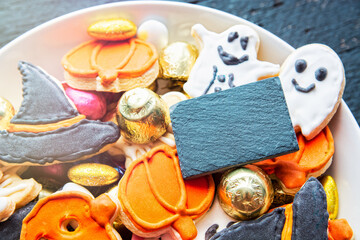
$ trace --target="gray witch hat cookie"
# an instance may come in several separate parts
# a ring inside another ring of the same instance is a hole
[[[75,107],[66,96],[60,82],[39,68],[29,63],[23,62],[19,62],[19,69],[23,77],[23,100],[19,110],[11,120],[8,128],[4,130],[0,130],[0,163],[5,165],[18,164],[46,164],[72,161],[86,158],[104,151],[109,147],[111,143],[115,143],[120,136],[119,127],[112,122],[104,122],[85,119],[85,116],[79,114]]]
[[[311,177],[303,186],[295,196],[292,206],[292,226],[290,223],[291,231],[291,239],[295,240],[314,239],[328,239],[328,233],[327,231],[329,215],[327,209],[326,195],[322,185],[316,178]],[[235,240],[245,239],[249,240],[254,239],[268,239],[281,240],[283,231],[288,231],[287,227],[285,230],[285,223],[290,216],[285,214],[285,208],[281,207],[276,209],[270,213],[265,214],[259,218],[251,221],[245,221],[234,224],[227,228],[217,233],[210,240],[230,239]]]

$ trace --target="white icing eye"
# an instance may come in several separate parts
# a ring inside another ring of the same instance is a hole
[[[322,81],[326,78],[327,74],[327,69],[323,67],[320,68],[315,71],[315,77],[318,81]]]
[[[303,59],[300,59],[296,60],[295,64],[295,68],[298,73],[301,73],[306,69],[307,65],[306,61]]]

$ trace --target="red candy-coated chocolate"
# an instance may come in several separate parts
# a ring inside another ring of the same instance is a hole
[[[88,119],[95,120],[100,120],[106,113],[107,106],[106,105],[106,100],[104,96],[99,92],[91,91],[86,91],[74,89],[70,87],[67,87],[65,91],[67,95],[74,103],[79,113],[85,115]]]

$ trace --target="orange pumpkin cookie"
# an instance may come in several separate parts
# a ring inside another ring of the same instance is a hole
[[[317,177],[326,171],[331,164],[334,151],[334,141],[330,129],[327,127],[317,135],[317,136],[310,140],[306,140],[301,133],[297,134],[299,149],[297,152],[259,162],[254,164],[266,171],[270,175],[275,176],[280,182],[285,192],[295,194],[306,181],[308,179],[312,176]]]
[[[133,38],[123,41],[104,41],[94,40],[83,43],[73,49],[64,56],[62,60],[62,64],[65,70],[65,77],[67,84],[74,88],[84,90],[92,90],[114,92],[126,91],[138,87],[147,87],[155,80],[158,75],[159,70],[159,66],[157,61],[158,55],[154,46],[137,38]]]
[[[213,200],[215,188],[211,175],[189,180],[183,180],[176,150],[166,145],[161,145],[153,149],[132,163],[125,173],[119,184],[119,191],[118,196],[120,200],[121,210],[120,217],[125,226],[135,234],[144,237],[156,237],[161,235],[170,231],[172,227],[181,235],[182,239],[195,239],[197,232],[193,220],[204,214],[209,208]]]
[[[44,238],[46,239],[79,240],[97,239],[118,240],[121,238],[112,225],[118,209],[116,204],[109,195],[103,194],[94,199],[91,195],[78,191],[60,191],[40,200],[26,217],[23,221],[20,240],[36,240]]]

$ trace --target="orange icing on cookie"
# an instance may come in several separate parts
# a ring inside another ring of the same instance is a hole
[[[37,240],[42,238],[49,239],[75,240],[103,239],[114,240],[118,239],[113,232],[112,224],[110,222],[117,209],[116,204],[105,194],[102,195],[95,199],[83,192],[62,192],[54,194],[40,200],[25,218],[23,222],[20,240]],[[78,226],[71,225],[74,229],[67,229],[67,225],[76,222]]]
[[[334,153],[334,141],[330,130],[327,126],[324,130],[311,140],[306,140],[302,134],[298,133],[297,136],[299,146],[299,150],[297,152],[259,162],[254,164],[261,168],[269,174],[275,174],[287,188],[291,189],[301,187],[306,181],[309,174],[319,171],[327,165]]]
[[[180,168],[176,150],[166,145],[161,145],[153,149],[132,163],[123,176],[119,184],[119,199],[127,216],[138,229],[145,232],[152,231],[171,226],[177,230],[183,239],[192,239],[196,237],[197,233],[195,226],[192,220],[204,214],[209,208],[212,202],[214,196],[215,188],[211,175],[189,180],[183,180]]]
[[[98,41],[94,40],[83,43],[66,54],[62,60],[62,64],[66,71],[76,77],[91,78],[100,77],[102,85],[108,85],[118,78],[129,78],[141,76],[151,68],[157,60],[158,56],[155,48],[150,44],[135,38],[125,41],[119,41],[115,42],[109,41]]]
[[[10,132],[31,132],[35,133],[51,131],[55,130],[62,127],[68,127],[80,121],[81,120],[86,118],[86,116],[84,115],[79,115],[73,118],[49,124],[40,124],[36,125],[24,124],[9,124],[7,131]]]
[[[328,238],[330,240],[348,240],[352,239],[353,235],[353,232],[351,228],[346,219],[336,219],[334,220],[329,220],[328,227],[328,233],[329,231]]]
[[[293,217],[292,204],[289,204],[282,207],[285,207],[285,216],[286,218],[282,233],[281,240],[291,240],[292,232],[293,221]]]

